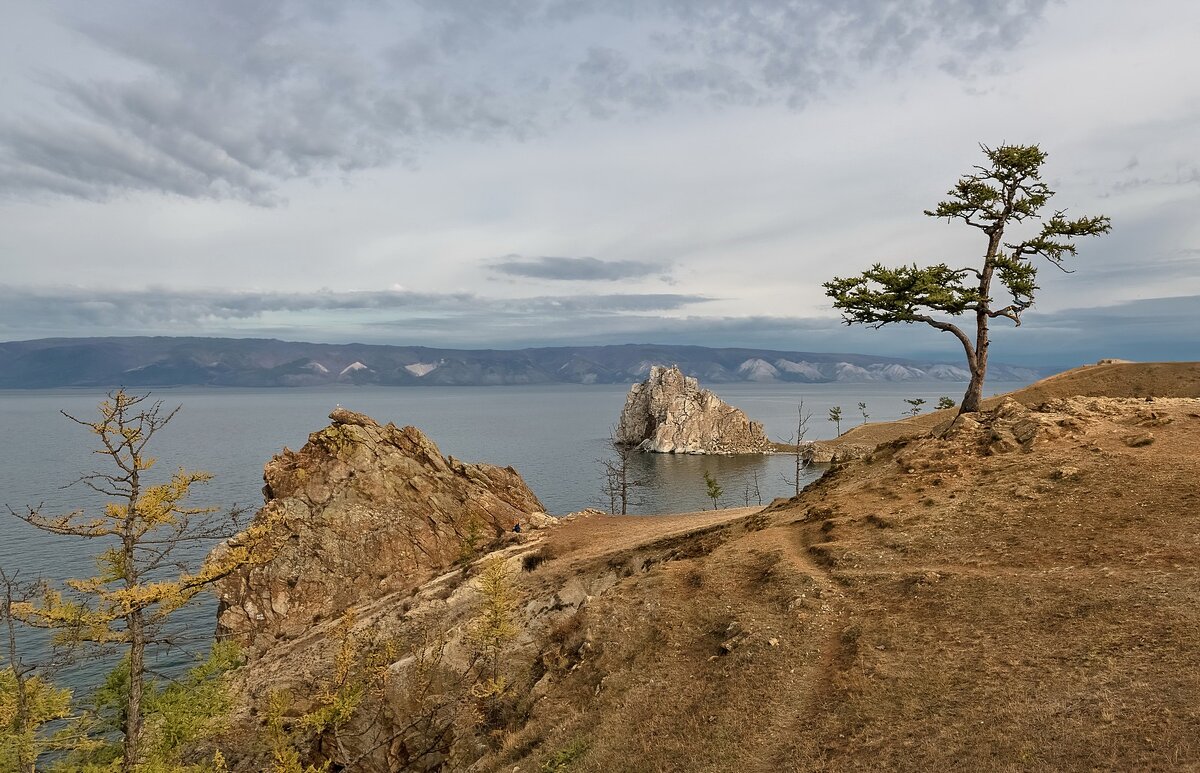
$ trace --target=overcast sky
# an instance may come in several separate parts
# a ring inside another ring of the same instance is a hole
[[[1000,333],[992,357],[1009,362],[1070,364],[1100,357],[1200,359],[1200,6],[1187,0],[793,0],[432,0],[344,3],[333,0],[190,2],[5,2],[0,43],[0,341],[63,335],[201,334],[497,348],[578,343],[671,342],[957,358],[954,339],[925,327],[878,331],[841,327],[819,283],[881,262],[971,262],[984,248],[976,231],[922,216],[981,155],[977,143],[1039,143],[1049,154],[1045,176],[1069,214],[1111,215],[1112,235],[1082,242],[1070,276],[1045,266],[1037,304],[1020,330]]]

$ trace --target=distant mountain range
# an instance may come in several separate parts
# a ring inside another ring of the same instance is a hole
[[[865,355],[641,344],[501,350],[464,350],[378,345],[305,343],[263,339],[151,337],[47,339],[0,343],[0,388],[185,386],[298,387],[341,383],[391,385],[515,385],[557,383],[632,383],[644,379],[652,364],[676,365],[705,383],[772,382],[966,381],[970,375],[961,365]],[[1031,381],[1054,371],[992,363],[988,375],[995,380]]]

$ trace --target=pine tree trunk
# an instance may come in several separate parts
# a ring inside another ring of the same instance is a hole
[[[959,414],[971,413],[979,411],[982,397],[982,390],[984,382],[984,373],[977,369],[973,368],[971,378],[966,392],[963,398]]]
[[[140,753],[140,738],[142,727],[142,705],[144,670],[145,634],[140,610],[131,613],[127,619],[130,636],[130,666],[128,702],[124,725],[124,742],[123,747],[124,757],[122,769],[125,773],[132,773],[136,771]]]
[[[980,274],[979,295],[982,300],[976,311],[976,339],[973,351],[967,346],[967,357],[971,378],[958,415],[977,412],[981,409],[983,385],[986,373],[990,340],[989,332],[990,292],[991,283],[995,267],[994,262],[1001,248],[1004,228],[1000,227],[989,233],[989,244],[984,266]],[[1011,206],[1011,198],[1007,206]]]

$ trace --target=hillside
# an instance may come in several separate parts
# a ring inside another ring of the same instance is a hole
[[[517,385],[559,383],[632,383],[643,379],[652,365],[678,365],[705,383],[766,382],[966,381],[968,375],[960,366],[869,355],[644,344],[504,350],[459,350],[422,347],[349,344],[319,344],[259,339],[131,337],[54,339],[0,343],[0,388],[216,386],[293,387],[350,384],[405,386]],[[994,364],[996,378],[1028,382],[1045,373],[1038,369]]]
[[[1200,643],[1195,636],[1200,614],[1200,398],[1052,397],[1029,408],[1016,400],[1000,401],[991,412],[960,420],[940,435],[899,440],[835,467],[798,497],[766,507],[651,518],[585,514],[505,539],[490,556],[411,589],[364,600],[355,613],[360,634],[401,642],[379,702],[336,738],[318,739],[310,751],[356,770],[596,771],[991,770],[1195,770],[1200,764]],[[517,634],[498,661],[506,688],[490,699],[457,677],[481,604],[481,576],[497,557],[509,570]],[[331,620],[253,660],[240,676],[244,694],[260,702],[269,690],[318,684],[337,650],[339,622]],[[1075,377],[1127,394],[1161,366],[1137,366],[1070,377],[1035,389],[1067,390]],[[244,713],[241,769],[253,770],[257,720]],[[1147,382],[1156,392],[1189,391],[1191,365],[1165,368],[1186,371],[1178,386]]]
[[[1050,376],[1005,396],[994,396],[983,400],[984,408],[993,408],[1006,396],[1028,406],[1035,406],[1048,401],[1073,396],[1101,396],[1131,398],[1160,397],[1200,397],[1200,363],[1185,362],[1142,363],[1103,361],[1094,365],[1087,365]],[[812,442],[815,458],[823,462],[836,452],[861,453],[878,444],[925,433],[953,419],[958,408],[933,411],[900,421],[869,423],[851,428],[838,438]]]

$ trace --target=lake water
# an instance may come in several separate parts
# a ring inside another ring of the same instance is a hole
[[[262,465],[283,447],[300,448],[309,433],[328,425],[328,413],[338,404],[385,422],[418,426],[438,444],[443,454],[516,468],[551,513],[562,514],[602,504],[603,471],[597,459],[604,455],[606,437],[619,416],[628,387],[620,385],[551,385],[518,387],[268,389],[164,389],[153,392],[168,407],[183,405],[175,420],[155,438],[159,472],[168,474],[179,466],[212,472],[215,480],[198,490],[194,505],[261,505]],[[95,437],[60,414],[60,410],[91,420],[104,392],[85,390],[0,391],[0,504],[18,510],[41,503],[46,513],[97,507],[101,501],[83,486],[62,487],[105,460],[93,453]],[[833,404],[843,407],[842,430],[862,422],[856,403],[865,402],[872,421],[897,419],[907,407],[904,398],[925,398],[930,406],[943,394],[960,399],[964,384],[740,384],[716,385],[714,391],[764,424],[770,438],[787,442],[795,432],[799,400],[811,414],[807,439],[833,438],[837,431],[826,415]],[[792,493],[790,457],[719,457],[639,455],[639,474],[650,480],[641,513],[687,512],[708,507],[702,473],[709,470],[725,488],[725,506],[739,506],[759,499],[747,490],[756,477],[763,502]],[[51,536],[9,516],[0,519],[0,566],[28,578],[41,576],[54,581],[94,574],[94,541]],[[206,597],[183,610],[178,618],[188,646],[164,656],[158,667],[169,672],[186,660],[188,649],[200,648],[210,639],[215,621],[215,603]],[[69,683],[92,682],[101,665],[75,666],[62,677]],[[43,653],[44,637],[27,634],[27,651],[35,656]],[[1016,389],[1022,384],[989,384],[988,394]]]

